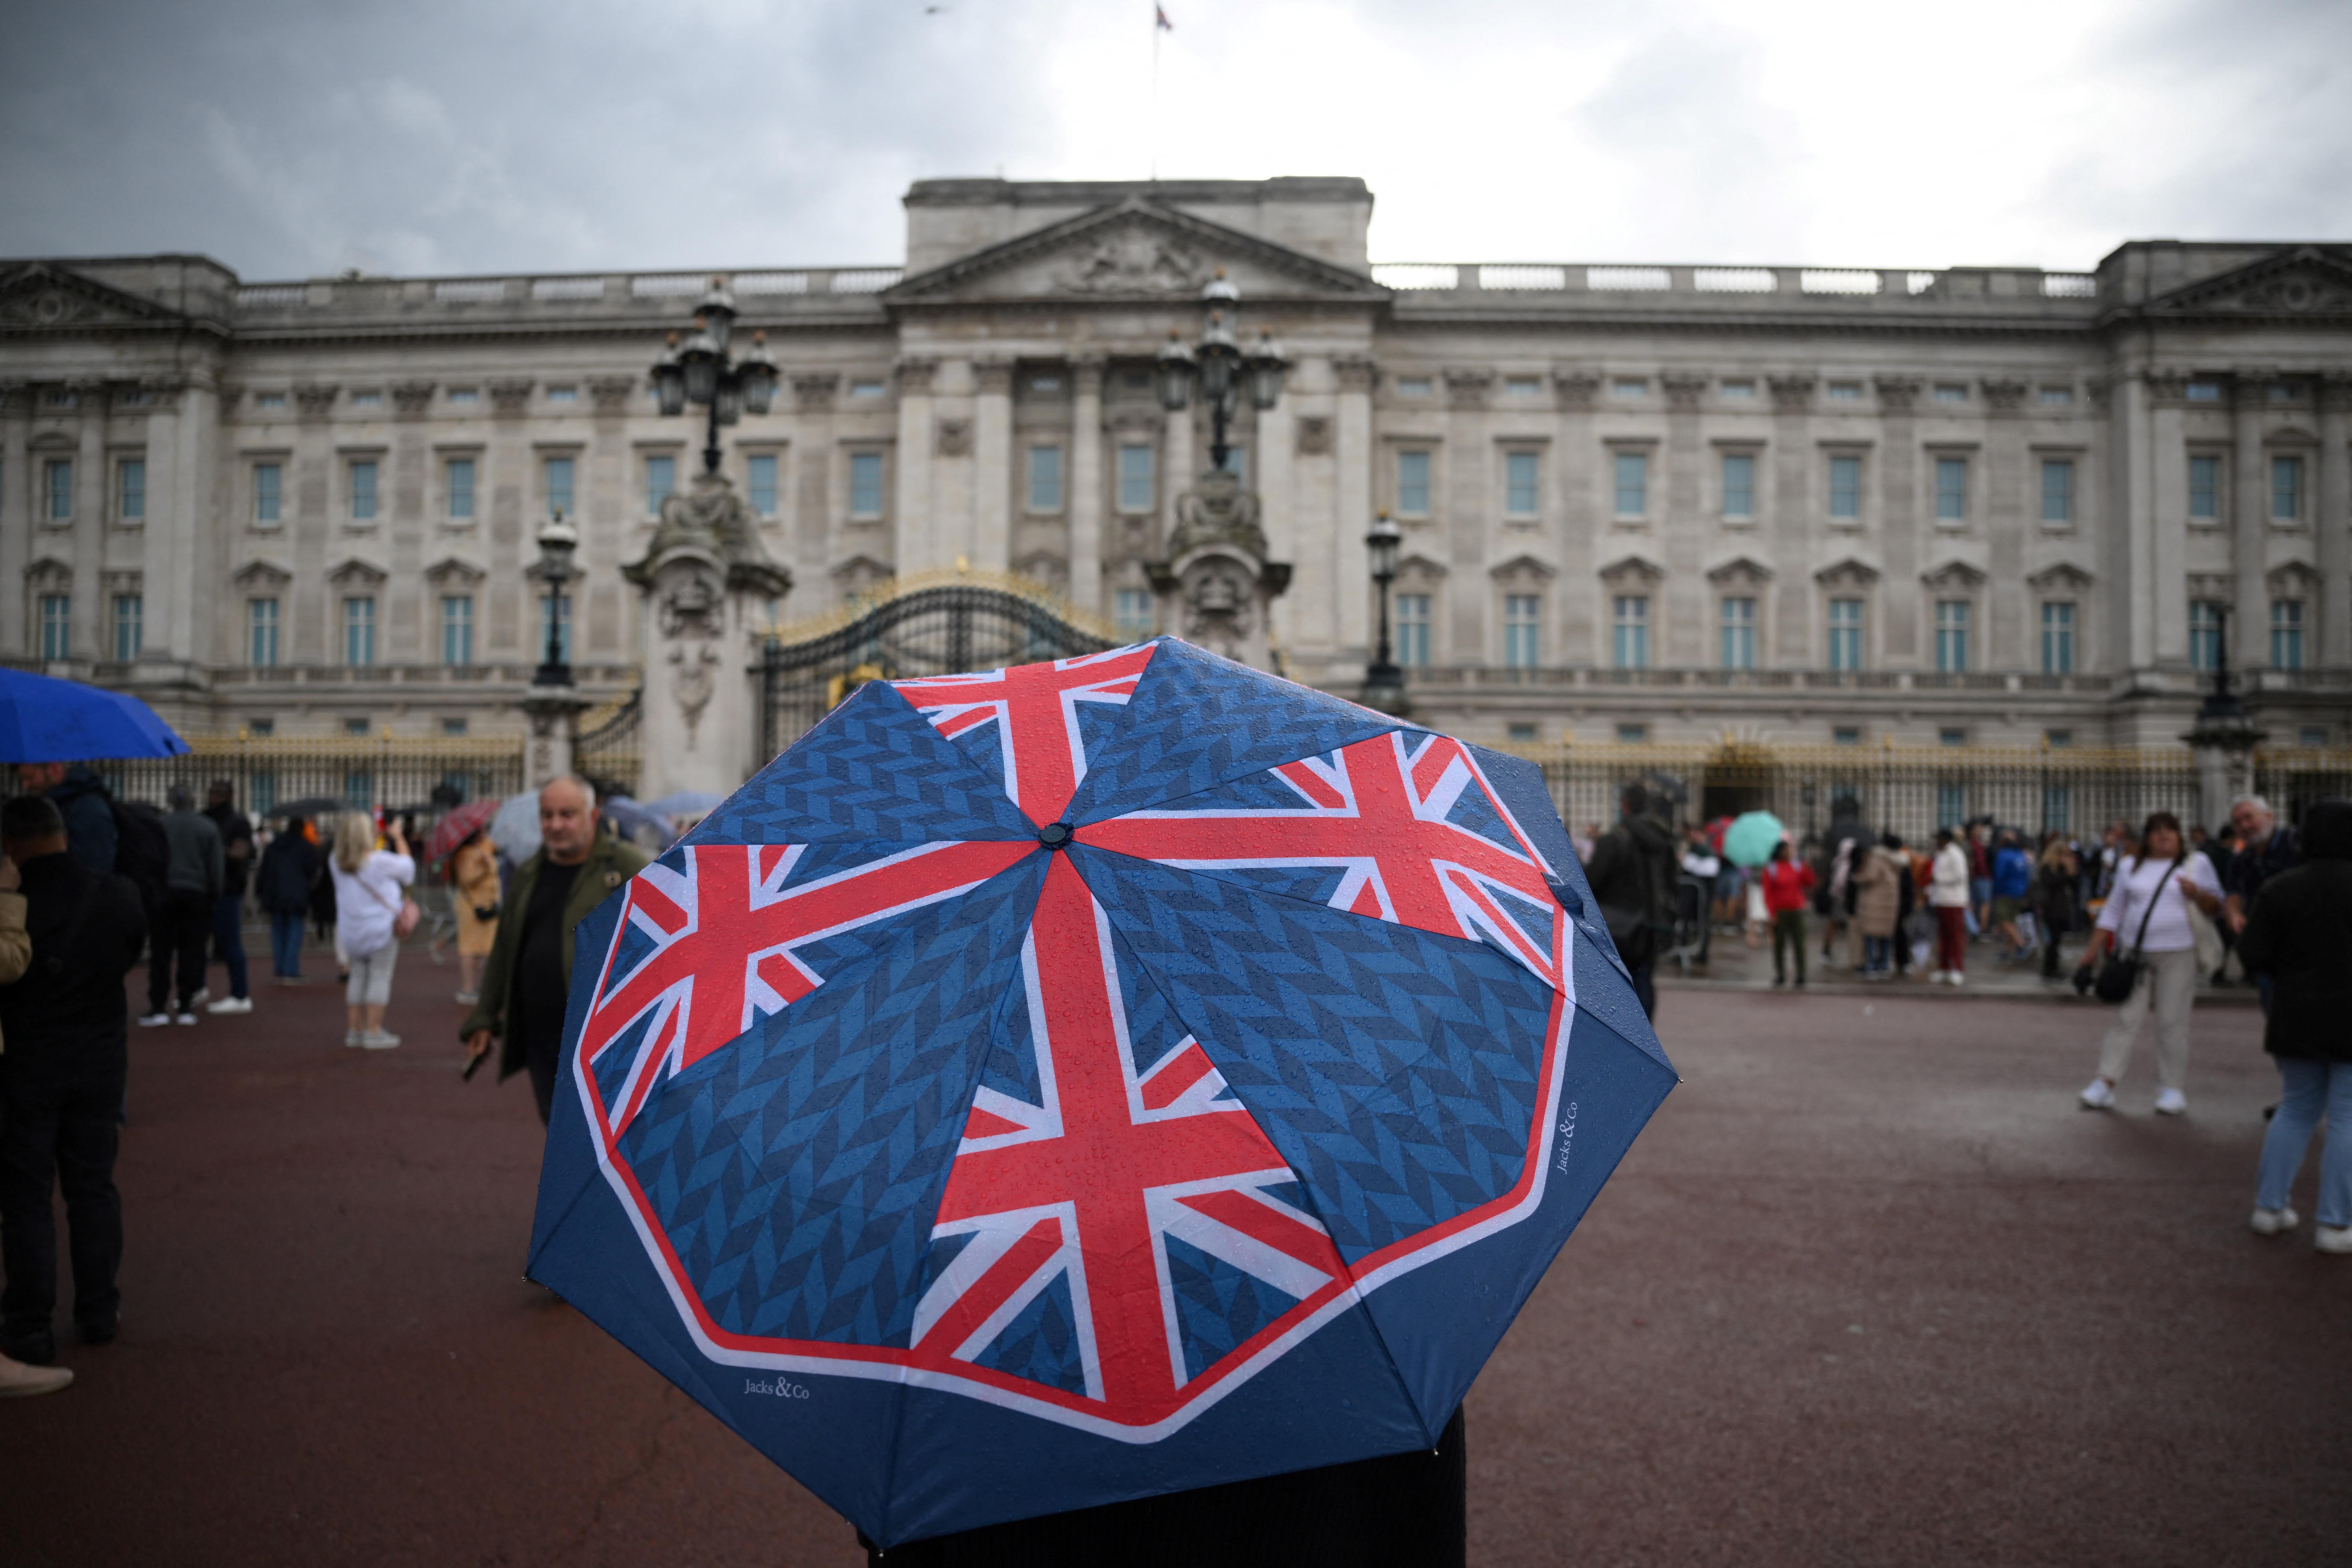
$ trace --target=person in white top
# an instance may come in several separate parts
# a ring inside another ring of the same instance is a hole
[[[375,827],[366,813],[344,812],[337,821],[331,867],[335,889],[338,940],[349,959],[346,1046],[382,1050],[399,1045],[399,1037],[383,1030],[383,1022],[397,953],[396,923],[416,869],[396,819],[388,828],[390,850],[377,849]]]
[[[1969,853],[1951,828],[1943,828],[1937,833],[1937,848],[1932,863],[1928,901],[1937,923],[1937,964],[1928,976],[1929,983],[1945,983],[1957,986],[1963,983],[1968,934],[1967,919],[1970,890]]]
[[[2112,950],[2140,957],[2138,979],[2129,997],[2118,1006],[2104,1040],[2097,1077],[2080,1093],[2085,1109],[2111,1109],[2138,1031],[2152,1002],[2157,1015],[2157,1062],[2159,1089],[2154,1110],[2175,1116],[2187,1110],[2182,1089],[2189,1047],[2189,1017],[2199,973],[2189,909],[2192,902],[2209,917],[2221,909],[2222,893],[2216,872],[2203,854],[2188,850],[2179,822],[2170,812],[2150,815],[2141,833],[2139,853],[2117,861],[2115,881],[2076,975],[2077,989],[2087,989],[2103,956]]]

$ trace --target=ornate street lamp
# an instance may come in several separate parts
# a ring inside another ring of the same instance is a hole
[[[1163,407],[1171,414],[1185,409],[1195,387],[1210,409],[1212,423],[1211,458],[1213,469],[1224,470],[1229,458],[1228,427],[1244,395],[1262,413],[1276,405],[1286,364],[1270,334],[1262,332],[1256,343],[1245,351],[1235,338],[1239,292],[1220,268],[1202,294],[1207,318],[1200,342],[1189,349],[1175,330],[1157,357],[1157,390]]]
[[[764,331],[754,331],[749,350],[731,361],[728,353],[737,310],[723,279],[714,277],[688,336],[671,333],[667,347],[651,370],[659,411],[667,416],[680,414],[689,404],[708,406],[707,437],[703,456],[705,473],[717,474],[720,465],[719,427],[738,424],[742,414],[765,415],[770,411],[778,381],[778,366],[765,346]]]
[[[1362,700],[1365,706],[1388,713],[1402,713],[1404,704],[1404,673],[1393,658],[1390,617],[1390,590],[1398,572],[1402,531],[1387,511],[1381,510],[1365,538],[1371,574],[1378,596],[1378,636],[1375,657],[1366,667]]]
[[[566,587],[575,574],[573,558],[580,536],[558,508],[536,536],[540,551],[539,573],[547,585],[547,640],[543,660],[534,676],[533,687],[571,687],[572,675],[562,633],[568,604]]]

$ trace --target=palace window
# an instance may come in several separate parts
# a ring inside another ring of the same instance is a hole
[[[62,660],[70,658],[70,595],[66,594],[44,594],[38,599],[38,646],[40,658],[45,660]]]
[[[2218,521],[2221,513],[2221,458],[2215,455],[2190,456],[2189,462],[2189,515],[2193,521]]]
[[[778,458],[773,452],[750,455],[746,468],[748,500],[755,514],[762,518],[772,518],[778,515]]]
[[[125,522],[143,521],[145,515],[146,475],[144,458],[123,458],[117,466],[117,516]]]
[[[2200,671],[2210,671],[2219,667],[2221,634],[2226,608],[2221,601],[2208,599],[2191,600],[2189,608],[2189,651],[2191,668]]]
[[[1747,400],[1755,397],[1756,383],[1748,379],[1727,379],[1720,384],[1720,394],[1726,400]]]
[[[1433,595],[1423,593],[1399,594],[1395,598],[1398,663],[1407,668],[1424,668],[1429,663]]]
[[[1116,591],[1114,605],[1116,629],[1122,637],[1138,641],[1150,637],[1156,632],[1156,613],[1153,596],[1147,589],[1123,588]]]
[[[1410,397],[1425,397],[1432,395],[1433,384],[1432,378],[1424,376],[1404,376],[1398,379],[1395,384],[1397,395]]]
[[[1614,727],[1615,740],[1622,744],[1643,744],[1649,740],[1648,725],[1639,722],[1619,722]]]
[[[1528,594],[1506,595],[1504,626],[1504,658],[1507,668],[1533,668],[1538,664],[1540,656],[1540,595]]]
[[[2303,491],[2304,463],[2300,456],[2274,457],[2271,463],[2271,516],[2275,522],[2291,523],[2300,520]]]
[[[2041,662],[2042,674],[2059,676],[2073,674],[2074,668],[2074,650],[2075,605],[2071,602],[2045,602],[2041,608]]]
[[[1727,520],[1749,520],[1754,516],[1754,457],[1748,454],[1728,454],[1722,458],[1723,515]]]
[[[1612,663],[1615,668],[1626,669],[1648,668],[1649,662],[1650,598],[1642,595],[1619,595],[1612,597]]]
[[[372,667],[375,661],[376,600],[371,595],[346,596],[342,602],[342,620],[344,664],[355,668]]]
[[[883,491],[884,474],[882,455],[877,452],[856,452],[849,455],[849,514],[854,519],[871,520],[882,517],[884,501]]]
[[[1969,399],[1969,389],[1964,384],[1937,384],[1932,391],[1935,402],[1946,404],[1966,404]]]
[[[248,600],[248,658],[250,665],[262,668],[275,667],[279,661],[279,601],[273,596]]]
[[[1530,721],[1511,721],[1507,724],[1507,739],[1516,743],[1528,743],[1538,741],[1538,725]]]
[[[1122,512],[1147,512],[1152,509],[1156,500],[1155,452],[1150,445],[1129,444],[1118,447],[1117,473],[1118,506]]]
[[[1647,509],[1648,455],[1637,452],[1621,452],[1614,455],[1614,510],[1617,517],[1631,519],[1645,517]]]
[[[446,494],[446,517],[452,521],[469,521],[476,516],[475,504],[476,465],[472,458],[451,458],[445,465]]]
[[[73,466],[71,459],[52,459],[44,464],[45,487],[47,494],[46,516],[52,522],[68,522],[72,519]]]
[[[2042,521],[2053,524],[2071,523],[2074,518],[2074,465],[2072,459],[2048,458],[2041,463]]]
[[[2070,405],[2074,400],[2074,392],[2070,387],[2044,385],[2039,389],[2039,402],[2045,405]]]
[[[2222,399],[2222,388],[2219,383],[2209,381],[2195,381],[2188,384],[2186,390],[2186,400],[2191,403],[2220,403]]]
[[[1538,510],[1538,456],[1532,452],[1512,452],[1506,454],[1506,514],[1515,518],[1533,518]]]
[[[545,389],[545,400],[551,405],[564,405],[576,404],[578,397],[578,388],[572,384],[550,384]]]
[[[1643,397],[1647,390],[1647,383],[1644,379],[1619,378],[1612,381],[1611,389],[1612,396],[1622,399],[1635,399]]]
[[[1860,402],[1863,396],[1863,389],[1860,384],[1855,382],[1832,382],[1827,384],[1826,393],[1827,400],[1833,402]]]
[[[470,595],[446,595],[440,600],[441,627],[441,663],[452,667],[470,666],[474,661],[474,600]]]
[[[1542,385],[1540,378],[1534,376],[1505,376],[1502,389],[1507,396],[1520,397],[1532,397],[1540,395]]]
[[[1836,671],[1858,671],[1863,666],[1863,631],[1864,600],[1853,597],[1832,598],[1829,604],[1829,668]]]
[[[1753,596],[1726,596],[1720,600],[1720,651],[1722,667],[1727,669],[1744,670],[1755,668],[1757,602]]]
[[[1971,603],[1964,599],[1945,599],[1936,602],[1935,626],[1937,671],[1947,674],[1965,672],[1969,667],[1969,638]]]
[[[2305,606],[2301,599],[2277,599],[2271,603],[2270,664],[2272,668],[2284,670],[2298,670],[2304,668],[2304,643]]]
[[[547,458],[542,464],[542,482],[546,510],[551,516],[558,512],[570,516],[575,512],[575,459],[567,456]]]
[[[257,523],[273,525],[280,521],[282,468],[278,463],[258,463],[253,468],[254,515]]]
[[[350,514],[353,521],[372,521],[377,517],[377,464],[373,460],[354,460],[349,465]]]
[[[667,454],[648,455],[645,460],[646,510],[652,514],[658,514],[667,500],[675,492],[677,464],[675,457]]]
[[[1861,513],[1862,460],[1858,456],[1833,456],[1829,460],[1829,514],[1833,520],[1857,521]]]
[[[1425,450],[1403,450],[1397,453],[1397,511],[1402,516],[1425,517],[1430,511],[1431,489],[1431,453]]]
[[[140,657],[143,641],[143,596],[137,594],[119,594],[113,597],[113,658],[118,662],[131,662]]]
[[[1034,512],[1057,512],[1063,509],[1064,501],[1063,448],[1057,446],[1034,446],[1028,449],[1028,510]]]
[[[1939,522],[1961,522],[1967,519],[1968,486],[1968,465],[1965,458],[1941,457],[1935,460],[1936,517]]]

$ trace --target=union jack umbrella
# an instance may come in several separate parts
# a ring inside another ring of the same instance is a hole
[[[529,1268],[885,1546],[989,1523],[1433,1446],[1514,1315],[1675,1077],[1635,1002],[1537,768],[1166,640],[982,674],[866,684],[583,924]]]

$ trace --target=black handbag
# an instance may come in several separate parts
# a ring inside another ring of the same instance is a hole
[[[2094,989],[2100,1001],[2117,1005],[2127,1000],[2135,990],[2144,965],[2141,950],[2156,903],[2179,866],[2178,860],[2168,868],[2152,892],[2129,955],[2111,951],[2096,973]]]

